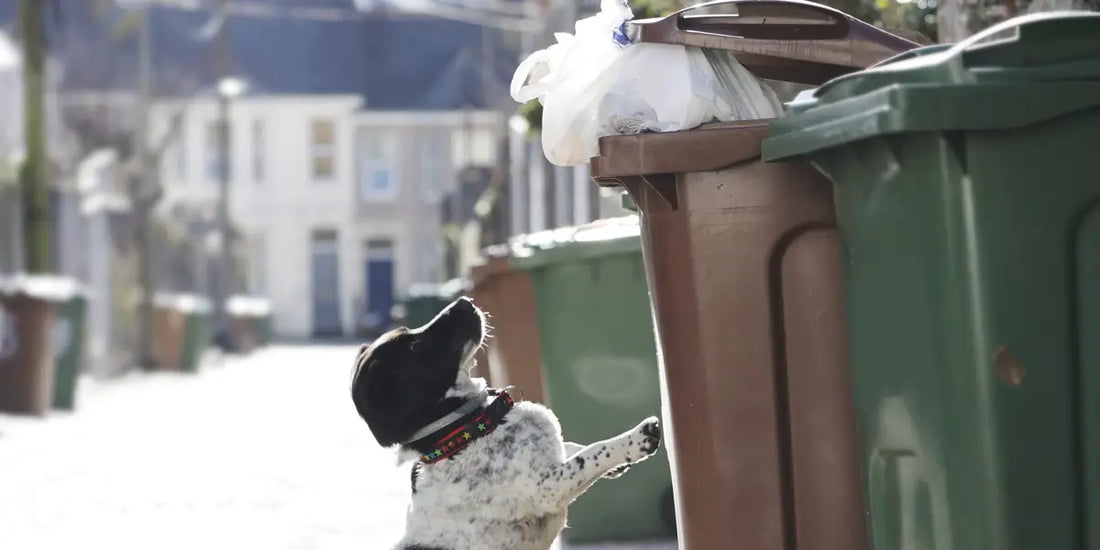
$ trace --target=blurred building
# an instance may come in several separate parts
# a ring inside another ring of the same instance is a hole
[[[504,116],[488,108],[505,96],[512,54],[484,28],[460,22],[383,12],[336,20],[284,17],[236,17],[226,20],[226,73],[247,80],[250,89],[230,104],[230,214],[246,259],[243,290],[272,299],[277,332],[288,337],[340,336],[355,333],[367,326],[388,321],[392,305],[412,283],[438,281],[444,276],[443,199],[458,187],[458,174],[468,165],[494,165],[497,140],[503,138]],[[174,114],[183,114],[178,133],[159,164],[165,191],[160,210],[167,213],[181,206],[212,213],[216,205],[220,156],[218,145],[219,111],[212,90],[214,73],[207,84],[192,95],[159,101],[153,112],[153,135],[164,135]],[[156,31],[171,32],[171,18],[191,16],[185,11],[157,10]],[[485,51],[497,52],[499,63],[487,63]]]
[[[418,13],[403,0],[262,0],[211,2],[160,0],[150,8],[153,108],[149,137],[159,157],[159,174],[164,193],[154,228],[154,272],[158,291],[208,292],[212,253],[219,243],[213,237],[218,165],[216,83],[226,75],[248,81],[248,91],[230,105],[230,203],[239,268],[237,291],[267,295],[273,301],[276,329],[283,336],[347,335],[388,317],[391,304],[413,283],[436,282],[463,273],[477,260],[480,247],[519,234],[620,213],[617,193],[601,192],[590,183],[586,168],[550,167],[537,141],[512,116],[518,107],[509,97],[508,84],[521,55],[550,44],[553,31],[572,31],[573,21],[597,10],[595,1],[504,1],[538,24],[538,29],[501,30],[486,13],[503,5],[474,3],[462,13]],[[47,31],[51,56],[60,61],[56,109],[77,141],[68,171],[104,149],[115,151],[122,167],[132,160],[134,130],[138,121],[138,41],[132,2],[53,0]],[[16,2],[0,2],[0,31],[13,28]],[[120,261],[133,262],[123,242],[115,251]],[[168,122],[178,114],[181,122],[175,133]]]
[[[590,178],[588,166],[562,167],[552,165],[546,160],[538,133],[529,132],[527,121],[520,116],[514,116],[509,121],[507,135],[509,166],[508,228],[511,236],[569,225],[581,224],[605,217],[622,215],[620,191],[597,188]],[[599,0],[533,0],[524,3],[530,18],[541,23],[537,29],[523,35],[520,60],[535,51],[556,43],[555,33],[574,33],[576,20],[594,15],[599,11]]]
[[[230,107],[230,214],[247,257],[246,290],[272,299],[279,333],[294,337],[348,335],[371,322],[371,315],[387,318],[398,293],[415,282],[438,281],[443,273],[442,198],[457,185],[459,169],[471,162],[494,163],[492,144],[500,126],[498,114],[482,111],[417,111],[364,109],[361,95],[254,95],[235,100]],[[165,196],[160,207],[169,211],[183,204],[213,213],[217,203],[219,150],[217,146],[218,112],[215,99],[192,99],[185,108],[179,135],[160,164]],[[166,126],[171,114],[181,108],[180,102],[162,102],[154,112],[155,127]]]

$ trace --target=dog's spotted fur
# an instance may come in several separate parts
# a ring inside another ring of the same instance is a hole
[[[620,436],[586,446],[564,442],[557,419],[546,406],[520,401],[493,433],[474,441],[451,458],[434,464],[414,464],[411,474],[412,500],[407,519],[406,534],[394,550],[547,550],[565,524],[567,506],[600,478],[617,478],[632,464],[646,459],[657,450],[661,437],[657,418],[650,418]],[[377,439],[384,446],[398,445],[403,460],[414,460],[425,451],[408,447],[407,438],[467,400],[476,399],[488,404],[484,396],[485,380],[468,376],[473,354],[484,338],[484,316],[467,298],[457,300],[426,326],[415,330],[399,329],[360,351],[352,387],[353,401]]]

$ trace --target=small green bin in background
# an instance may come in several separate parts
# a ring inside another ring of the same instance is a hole
[[[200,369],[202,357],[211,344],[213,335],[212,308],[208,299],[197,295],[180,295],[178,299],[178,305],[185,315],[186,321],[184,339],[181,353],[180,364],[181,371],[191,373],[197,373]]]
[[[416,283],[411,285],[403,302],[405,326],[412,328],[421,326],[429,322],[441,311],[467,289],[467,280],[458,278],[440,284],[426,283]]]
[[[56,362],[54,380],[53,408],[63,410],[74,410],[78,383],[82,371],[85,347],[87,296],[85,290],[75,285],[72,293],[66,300],[56,305],[53,326],[53,348]]]
[[[637,216],[628,216],[524,236],[516,240],[513,266],[529,271],[533,282],[546,383],[547,403],[558,415],[566,441],[586,444],[612,437],[632,428],[648,416],[661,416],[661,403],[656,352]],[[606,542],[674,537],[675,519],[670,469],[663,445],[656,455],[635,466],[618,479],[599,481],[570,507],[569,526],[562,536],[571,543]]]
[[[271,344],[274,338],[274,328],[273,315],[269,308],[258,320],[258,338],[261,346],[267,346]]]
[[[765,160],[806,159],[832,180],[846,274],[851,365],[873,549],[932,548],[1021,550],[1098,548],[1100,528],[1100,107],[1100,14],[1060,12],[1016,18],[958,44],[899,56],[871,69],[834,80],[794,101],[791,116],[774,122],[762,149]]]

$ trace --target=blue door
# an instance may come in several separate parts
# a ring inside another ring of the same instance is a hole
[[[311,262],[313,315],[313,336],[318,337],[339,337],[344,335],[341,319],[339,291],[339,260],[337,235],[335,231],[315,231],[312,239]]]
[[[366,304],[366,317],[363,321],[363,328],[376,335],[389,329],[391,325],[391,311],[394,304],[394,262],[392,241],[379,239],[367,241],[365,255],[364,277]]]

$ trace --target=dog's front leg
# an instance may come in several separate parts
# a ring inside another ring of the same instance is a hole
[[[585,448],[586,446],[571,442],[563,442],[564,455],[567,459]]]
[[[563,445],[565,457],[570,458],[577,453],[585,449],[586,446],[571,442],[564,442]],[[603,474],[603,477],[607,479],[617,479],[630,468],[630,464],[624,464],[614,468]]]
[[[621,466],[645,460],[657,450],[661,437],[659,421],[652,416],[635,428],[618,436],[583,447],[575,444],[565,443],[566,450],[572,445],[578,450],[568,456],[565,462],[542,473],[539,482],[540,495],[547,499],[546,505],[547,510],[556,510],[568,505],[600,478],[609,472],[619,470]]]

